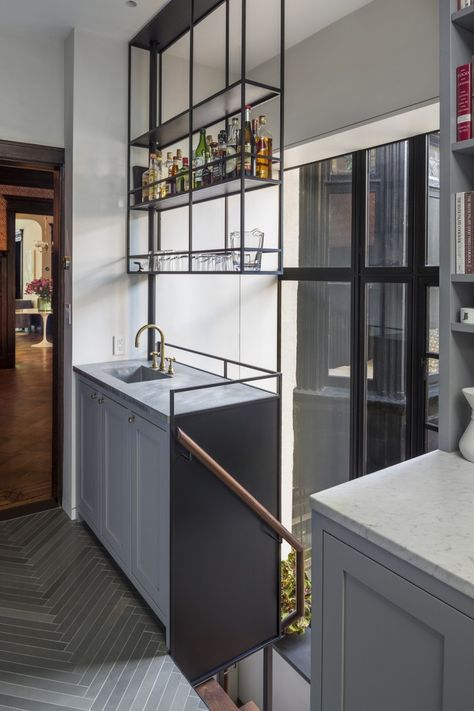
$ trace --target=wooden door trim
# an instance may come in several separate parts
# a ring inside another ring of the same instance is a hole
[[[57,316],[54,320],[53,379],[53,494],[57,503],[61,503],[63,476],[64,404],[64,324],[62,316],[64,312],[64,277],[62,265],[65,252],[64,235],[64,173],[65,151],[61,148],[0,140],[0,164],[8,167],[51,172],[53,174],[54,198],[45,199],[39,198],[21,198],[17,196],[7,196],[7,210],[32,214],[31,206],[34,206],[33,214],[52,214],[54,218],[54,246],[52,254],[52,273],[59,287],[53,295],[53,307]],[[53,505],[51,501],[5,510],[0,515],[0,520],[14,515],[21,515]]]

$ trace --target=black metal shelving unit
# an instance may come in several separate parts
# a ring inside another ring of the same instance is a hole
[[[189,191],[150,201],[142,201],[141,185],[132,185],[132,152],[142,149],[148,154],[185,142],[189,152],[191,177],[192,173],[192,158],[196,134],[202,129],[218,125],[227,128],[232,117],[240,116],[240,127],[244,125],[246,104],[254,108],[273,101],[279,101],[279,135],[278,148],[284,147],[284,72],[285,0],[275,0],[275,12],[279,13],[279,86],[261,82],[247,75],[247,32],[249,0],[239,0],[240,22],[240,77],[231,76],[231,0],[171,0],[131,41],[129,47],[129,154],[128,167],[127,270],[129,274],[149,275],[149,318],[154,317],[155,279],[158,274],[280,274],[282,269],[283,173],[283,153],[272,159],[272,179],[264,179],[243,174],[234,179],[225,179],[209,186],[193,189],[191,179]],[[196,72],[194,32],[197,26],[217,10],[225,11],[225,86],[202,101],[194,102],[194,88]],[[277,191],[278,234],[272,236],[273,244],[257,250],[245,244],[245,238],[241,238],[238,250],[229,246],[229,198],[240,195],[240,236],[246,233],[246,195],[251,192],[271,188]],[[177,42],[189,34],[189,100],[187,109],[163,122],[163,54]],[[148,72],[149,130],[137,136],[131,136],[132,98],[132,54],[135,48],[149,53]],[[213,200],[224,200],[225,226],[218,249],[199,249],[193,238],[193,206]],[[177,242],[175,249],[162,250],[162,217],[164,213],[179,208],[188,208],[188,236],[186,250]],[[148,216],[147,252],[132,250],[131,221],[139,214]],[[196,257],[200,255],[204,258],[212,254],[216,257],[226,255],[225,268],[198,269]],[[246,269],[250,253],[260,251],[260,268]],[[172,256],[179,257],[175,262],[179,267],[168,270],[162,267]],[[244,155],[244,140],[242,131],[241,155]]]

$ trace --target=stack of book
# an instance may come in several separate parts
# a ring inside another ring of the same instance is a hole
[[[474,0],[457,0],[457,6],[458,10],[465,9],[463,8],[468,7],[472,4],[474,4]]]
[[[474,273],[474,236],[473,232],[474,202],[474,191],[456,193],[456,274],[470,274]]]

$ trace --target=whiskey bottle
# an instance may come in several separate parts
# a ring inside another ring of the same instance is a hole
[[[171,168],[171,180],[170,184],[171,194],[174,195],[177,193],[177,177],[180,169],[178,156],[174,156],[173,161]]]
[[[155,153],[150,153],[150,162],[148,172],[148,200],[152,201],[158,198],[158,187],[157,183],[158,179],[157,160],[157,157]]]
[[[266,128],[267,120],[265,115],[261,115],[259,118],[259,124],[258,133],[256,141],[256,177],[263,179],[272,179],[272,156],[273,140],[271,135]]]

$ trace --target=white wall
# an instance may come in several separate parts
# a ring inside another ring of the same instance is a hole
[[[287,146],[302,142],[417,105],[434,101],[439,95],[439,65],[438,0],[375,0],[288,50],[286,56],[285,111],[285,142]],[[272,61],[256,72],[268,73]]]
[[[310,684],[289,665],[277,652],[273,651],[273,711],[310,711]],[[238,694],[243,704],[253,700],[259,708],[263,708],[263,653],[259,652],[238,664]]]
[[[0,85],[1,89],[0,112],[0,140],[9,140],[63,147],[64,143],[64,44],[61,40],[39,37],[34,34],[5,34],[0,32]]]
[[[128,335],[138,315],[131,316],[130,308],[132,293],[125,266],[127,102],[127,43],[86,32],[75,30],[66,42],[67,75],[66,150],[69,184],[66,194],[67,241],[72,243],[72,315],[72,349],[70,355],[73,364],[112,360],[113,335]],[[64,487],[64,508],[73,516],[75,507],[74,439],[66,436]],[[67,383],[66,407],[72,417],[70,426],[74,432],[74,390],[72,380]]]

